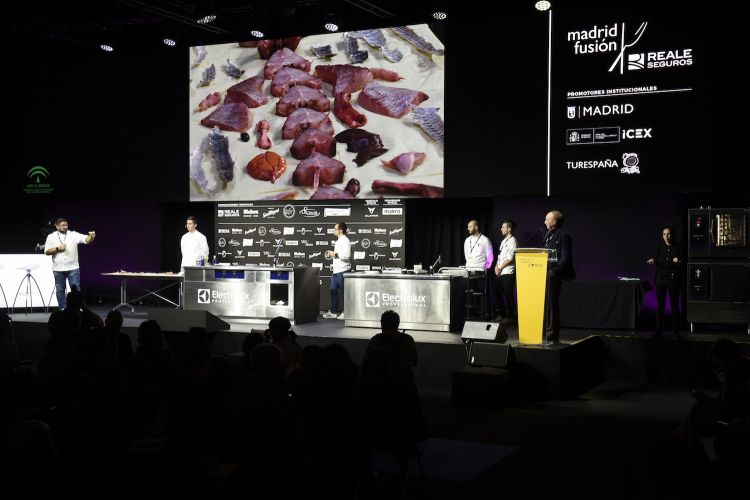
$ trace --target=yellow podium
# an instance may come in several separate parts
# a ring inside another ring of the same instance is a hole
[[[523,344],[543,345],[545,327],[544,322],[547,285],[547,273],[548,261],[553,250],[542,248],[518,248],[515,252],[518,310],[519,342]]]

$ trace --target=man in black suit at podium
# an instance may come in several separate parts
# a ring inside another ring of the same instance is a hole
[[[559,307],[560,295],[563,281],[575,279],[575,273],[573,264],[572,243],[571,237],[563,228],[564,216],[562,212],[554,210],[547,213],[544,222],[547,229],[544,239],[543,248],[556,250],[557,261],[551,260],[548,264],[548,275],[547,298],[545,310],[545,332],[546,340],[555,343],[559,342],[560,332],[560,314]]]

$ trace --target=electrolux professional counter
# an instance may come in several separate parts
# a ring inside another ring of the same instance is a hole
[[[380,318],[383,311],[394,310],[400,315],[400,328],[419,330],[446,331],[459,331],[463,322],[463,306],[464,280],[461,276],[417,274],[387,274],[345,273],[344,300],[345,326],[380,328]]]
[[[184,266],[184,309],[204,310],[219,316],[269,320],[278,316],[286,317],[294,323],[316,322],[319,310],[319,269],[306,266],[290,267],[228,266]]]

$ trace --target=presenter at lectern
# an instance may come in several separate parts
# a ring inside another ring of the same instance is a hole
[[[563,229],[564,217],[562,212],[554,210],[547,213],[544,221],[547,231],[544,237],[543,248],[556,250],[557,260],[548,262],[548,273],[547,296],[545,311],[545,332],[547,341],[557,343],[560,336],[560,313],[559,306],[560,294],[563,281],[575,279],[575,273],[573,264],[572,241],[570,235]]]
[[[89,231],[87,235],[68,230],[68,221],[64,218],[57,218],[54,223],[56,231],[48,235],[45,244],[45,254],[52,257],[53,265],[52,265],[55,283],[55,290],[59,308],[64,310],[66,303],[66,279],[72,289],[74,285],[80,291],[80,268],[78,260],[78,244],[90,244],[96,237],[95,231]]]

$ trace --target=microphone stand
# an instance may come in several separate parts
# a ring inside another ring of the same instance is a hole
[[[438,257],[434,263],[430,266],[430,275],[434,274],[435,266],[437,266],[440,262],[441,264],[441,255],[438,255]]]
[[[534,238],[538,231],[542,236],[543,239],[544,235],[541,228],[545,227],[543,223],[537,227],[537,230],[532,232],[530,236],[524,241],[523,246],[525,246]]]

